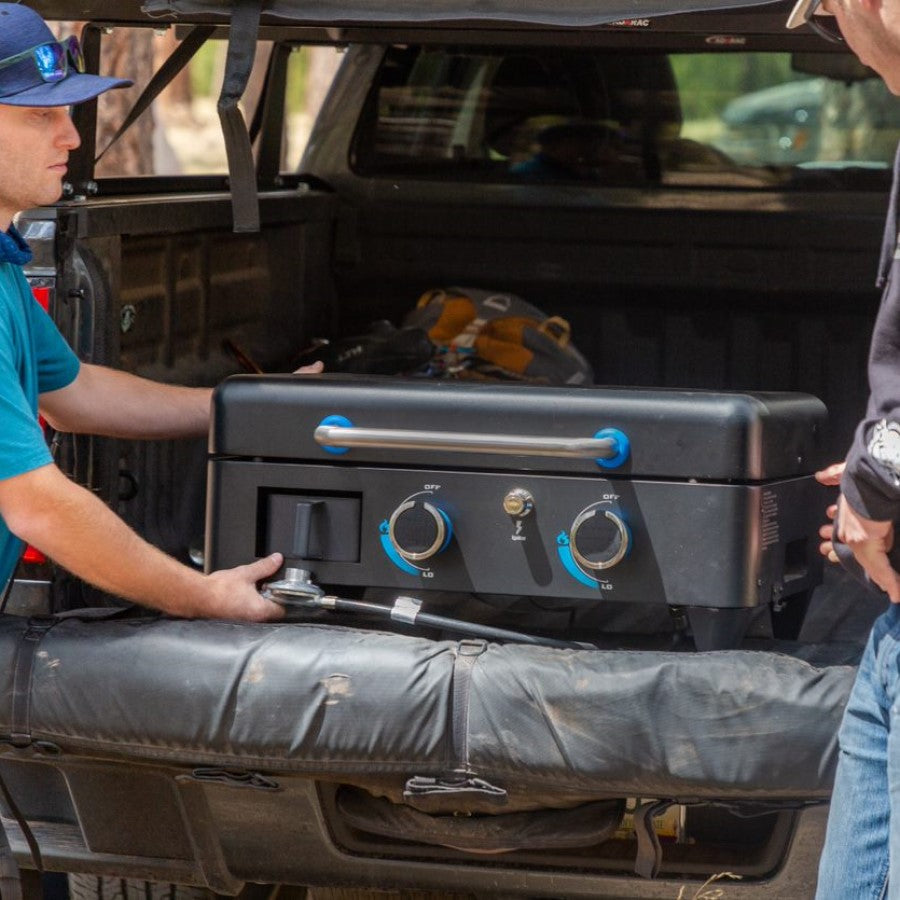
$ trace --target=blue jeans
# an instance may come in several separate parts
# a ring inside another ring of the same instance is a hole
[[[839,735],[840,754],[830,811],[825,845],[820,863],[817,900],[877,900],[884,898],[900,899],[900,607],[892,605],[874,624],[844,716]]]

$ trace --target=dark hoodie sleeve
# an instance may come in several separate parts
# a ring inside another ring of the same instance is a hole
[[[900,149],[894,163],[894,179],[884,236],[877,284],[883,291],[870,349],[868,368],[870,393],[865,417],[857,428],[841,484],[841,492],[856,512],[869,519],[881,521],[900,519],[900,244],[898,240],[898,204],[900,200]]]

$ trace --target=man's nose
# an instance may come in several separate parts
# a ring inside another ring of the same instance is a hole
[[[61,125],[59,133],[57,137],[57,145],[62,148],[69,150],[73,150],[80,146],[81,140],[80,136],[67,110],[61,117]]]

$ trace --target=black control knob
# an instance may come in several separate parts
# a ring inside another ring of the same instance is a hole
[[[611,568],[620,562],[627,554],[630,544],[630,532],[624,521],[610,510],[592,507],[581,512],[572,524],[569,537],[572,556],[581,567],[589,571],[601,571]]]
[[[394,511],[389,520],[388,536],[391,543],[401,557],[412,562],[426,560],[439,553],[446,547],[452,534],[452,527],[448,516],[439,508],[428,502],[420,500],[407,500]]]

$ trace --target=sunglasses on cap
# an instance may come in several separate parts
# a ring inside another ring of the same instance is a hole
[[[840,31],[836,18],[832,15],[816,15],[821,5],[821,0],[815,0],[807,7],[804,17],[804,21],[814,32],[825,40],[834,43],[844,43],[844,39]]]
[[[70,68],[76,72],[83,73],[85,68],[83,55],[78,40],[74,35],[62,41],[54,41],[41,44],[10,57],[0,60],[0,70],[31,58],[42,80],[48,83],[53,83],[63,80],[70,73]]]

